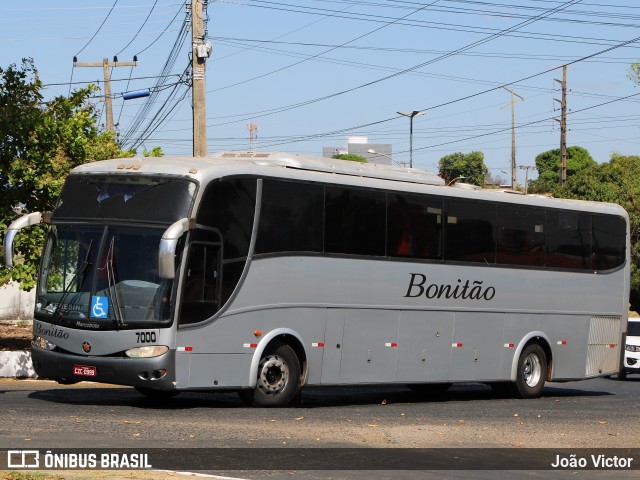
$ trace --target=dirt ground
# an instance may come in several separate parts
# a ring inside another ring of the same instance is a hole
[[[31,471],[27,472],[23,471],[10,471],[0,472],[0,480],[107,480],[168,480],[172,479],[176,480],[193,478],[197,478],[200,475],[184,472],[146,471],[115,471],[105,470],[103,471]],[[233,480],[230,476],[225,478]]]
[[[0,324],[0,351],[7,351],[28,350],[30,347],[30,343],[32,336],[32,326],[18,322],[14,324]]]

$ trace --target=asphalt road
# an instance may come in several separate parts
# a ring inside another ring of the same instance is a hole
[[[303,391],[302,404],[282,409],[258,409],[246,407],[233,393],[184,393],[170,400],[151,401],[130,388],[83,383],[71,386],[62,386],[50,381],[18,380],[0,380],[0,449],[113,448],[249,448],[264,455],[264,448],[281,447],[273,452],[286,455],[288,449],[316,447],[344,448],[444,448],[519,449],[523,448],[570,449],[619,449],[640,447],[640,376],[630,376],[626,382],[604,379],[548,385],[539,399],[519,400],[496,396],[490,388],[481,384],[457,385],[444,394],[421,396],[402,386],[363,388],[329,388]],[[303,478],[420,478],[442,477],[442,472],[377,472],[375,476],[358,470],[347,472],[307,472]],[[640,472],[606,471],[547,472],[537,475],[549,478],[638,478]],[[246,478],[302,478],[291,471],[287,473],[266,471],[216,472]],[[511,478],[486,472],[475,471],[473,478]],[[469,478],[460,472],[447,472],[446,478]]]

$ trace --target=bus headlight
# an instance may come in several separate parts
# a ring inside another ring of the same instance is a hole
[[[131,358],[148,358],[157,357],[163,355],[168,352],[169,348],[166,346],[142,346],[140,347],[136,347],[125,351],[126,355]]]
[[[55,349],[57,346],[46,339],[40,336],[34,336],[32,340],[32,345],[38,348],[45,350],[50,350],[48,351]]]
[[[628,343],[625,347],[625,350],[631,352],[640,352],[640,346],[634,345],[628,345]]]

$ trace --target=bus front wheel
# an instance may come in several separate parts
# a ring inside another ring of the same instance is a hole
[[[512,386],[512,391],[515,396],[521,398],[536,398],[540,396],[547,376],[547,362],[546,355],[542,347],[538,343],[533,343],[525,348],[522,352],[518,361],[516,376],[516,381]]]
[[[282,407],[287,405],[298,395],[301,383],[300,378],[301,372],[300,363],[294,350],[287,344],[279,342],[265,349],[259,364],[256,388],[248,390],[241,390],[239,394],[242,400],[251,405],[262,407]]]

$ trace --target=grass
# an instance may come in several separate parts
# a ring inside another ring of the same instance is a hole
[[[64,480],[64,477],[51,473],[27,472],[10,471],[6,472],[0,472],[0,479],[3,480]]]

